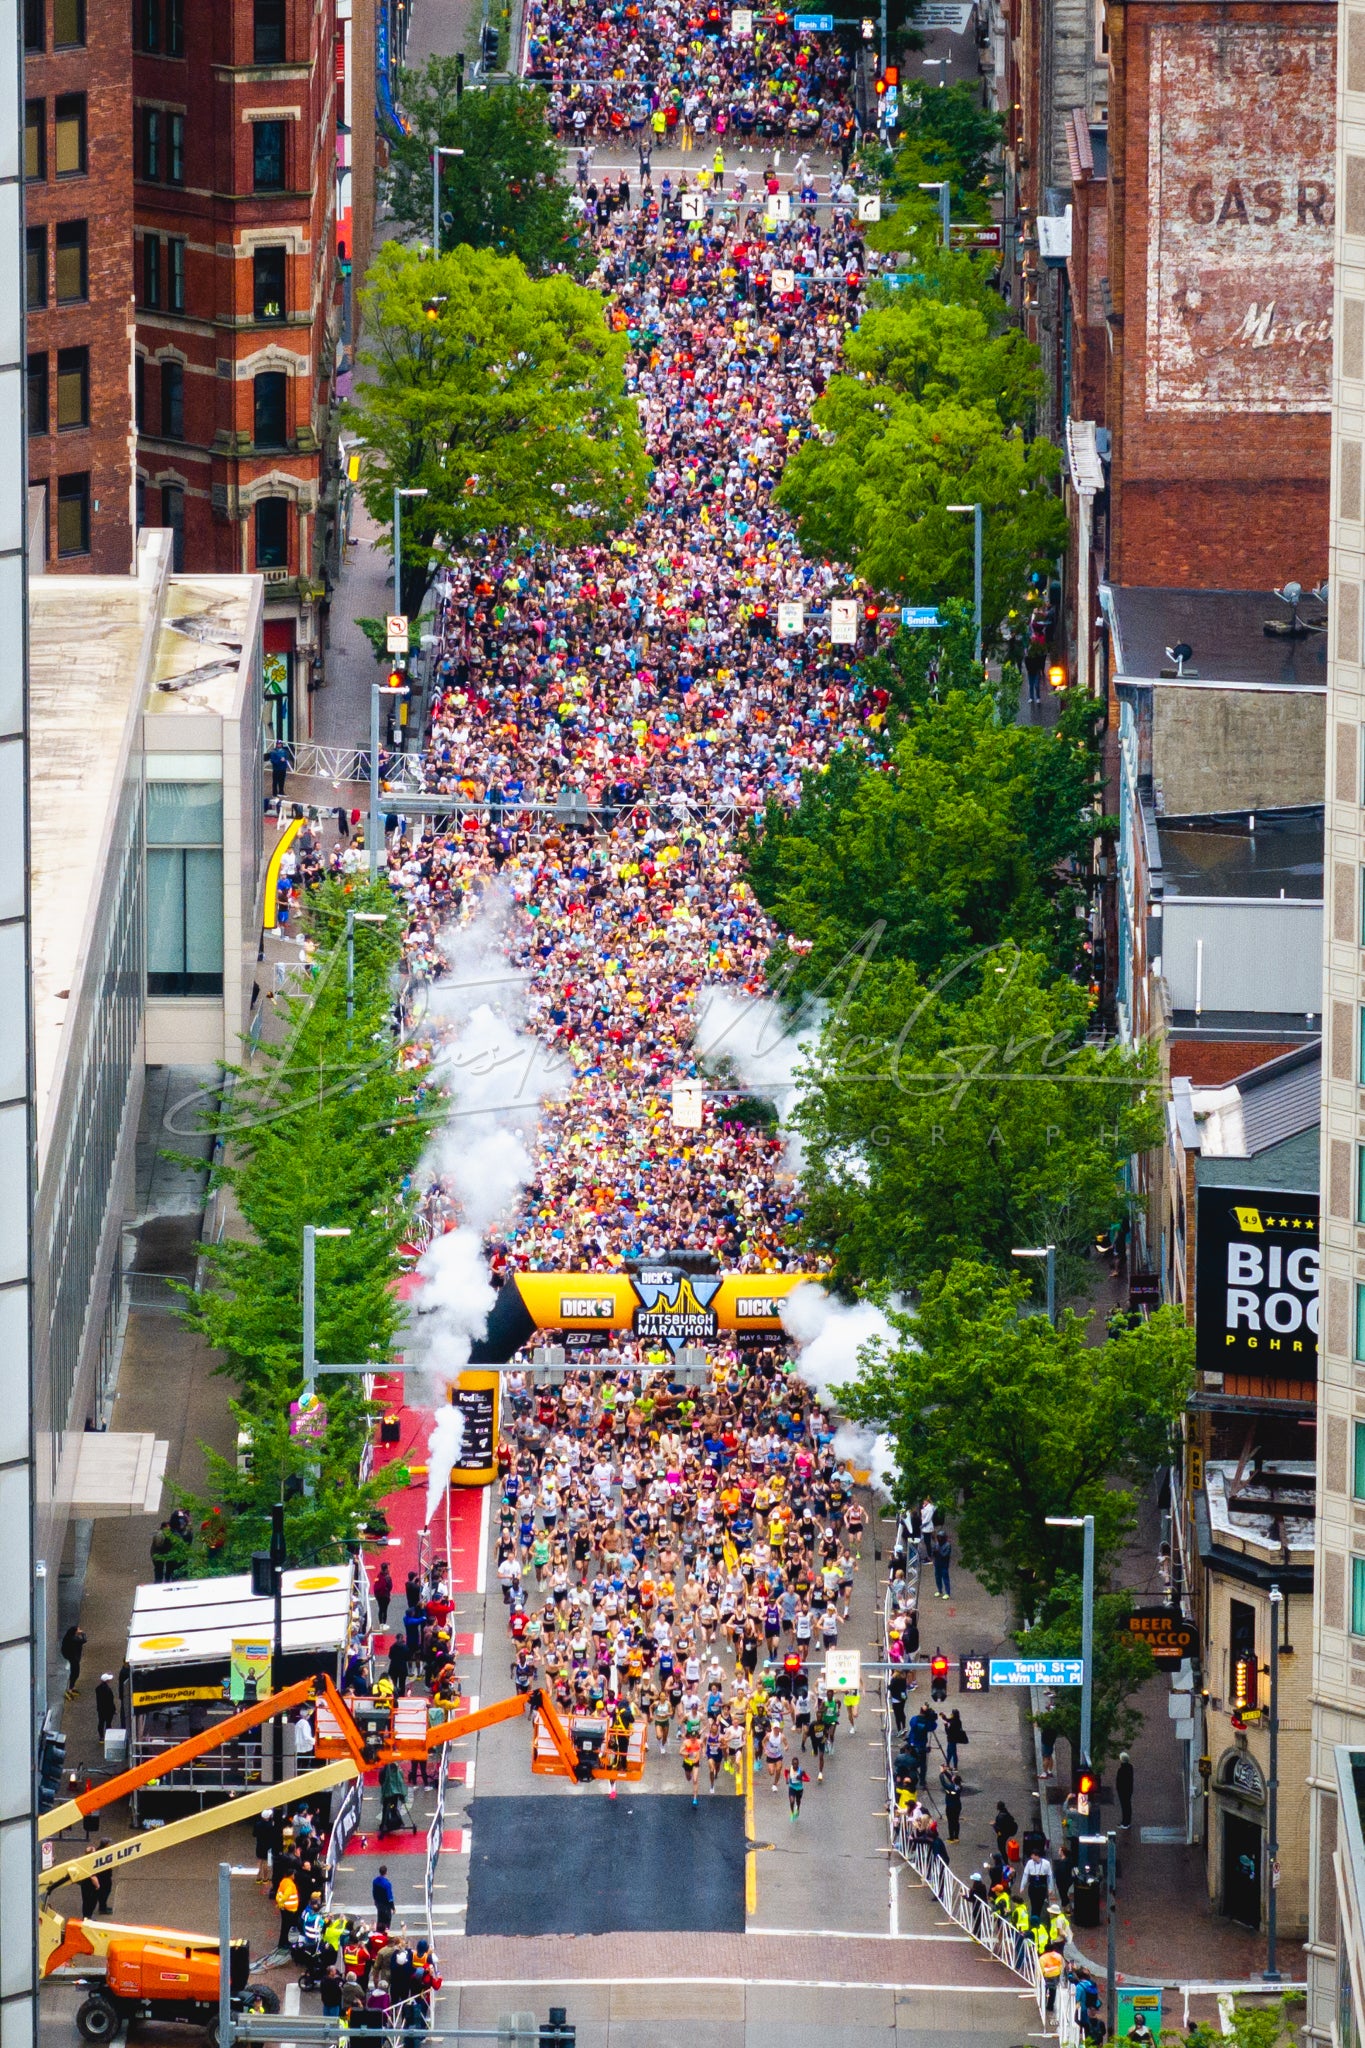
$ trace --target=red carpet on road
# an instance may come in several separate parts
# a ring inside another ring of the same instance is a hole
[[[375,1446],[375,1470],[399,1461],[424,1468],[421,1477],[386,1498],[385,1507],[391,1533],[387,1542],[367,1545],[367,1557],[372,1573],[386,1556],[395,1584],[394,1611],[401,1618],[402,1588],[408,1571],[418,1563],[426,1496],[427,1443],[431,1426],[431,1412],[403,1405],[404,1378],[390,1375],[376,1381],[375,1396],[386,1414],[398,1417],[398,1443]],[[451,1592],[468,1594],[477,1590],[483,1488],[449,1487],[449,1549],[448,1553],[446,1503],[439,1503],[431,1522],[428,1557],[448,1556]]]

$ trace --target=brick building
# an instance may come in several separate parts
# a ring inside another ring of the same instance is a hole
[[[1111,346],[1105,417],[1112,453],[1108,575],[1117,584],[1268,590],[1291,578],[1314,585],[1326,570],[1332,289],[1336,20],[1331,0],[1252,0],[1252,4],[1214,5],[1208,0],[1112,0],[1107,10],[1110,66],[1106,312]]]
[[[38,525],[50,570],[127,575],[133,556],[134,456],[132,429],[133,292],[133,183],[127,141],[132,121],[132,78],[126,11],[80,0],[24,0],[28,472],[46,502]]]
[[[222,8],[182,10],[182,0],[135,0],[133,57],[134,275],[138,317],[134,369],[139,520],[174,532],[177,564],[219,572],[259,570],[265,576],[267,680],[281,734],[305,735],[324,553],[322,486],[339,317],[336,269],[337,98],[335,0],[236,0]]]

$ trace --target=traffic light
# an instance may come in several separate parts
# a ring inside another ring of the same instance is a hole
[[[722,31],[722,19],[720,6],[712,5],[707,8],[705,19],[705,34],[714,37],[719,37]]]
[[[886,89],[896,89],[899,85],[899,66],[895,64],[886,64],[882,72],[882,83]]]
[[[864,619],[868,625],[875,627],[880,616],[880,607],[876,602],[870,601],[864,605]]]
[[[40,1736],[38,1762],[38,1799],[40,1812],[46,1812],[55,1804],[61,1788],[66,1752],[66,1735],[60,1731],[44,1726]]]
[[[1091,1813],[1097,1790],[1097,1780],[1095,1772],[1088,1767],[1083,1766],[1076,1771],[1074,1782],[1075,1811],[1082,1816],[1087,1816]]]
[[[251,1588],[253,1596],[259,1598],[273,1598],[275,1591],[275,1567],[269,1552],[254,1552],[251,1557]]]
[[[423,310],[428,321],[433,322],[437,321],[440,315],[440,309],[447,301],[447,295],[438,295],[427,298],[423,303]]]
[[[941,1702],[946,1700],[949,1670],[949,1658],[937,1649],[930,1661],[930,1696],[932,1700]]]
[[[778,1691],[783,1699],[794,1700],[797,1696],[797,1690],[802,1667],[801,1653],[793,1648],[784,1654],[779,1682]]]
[[[492,22],[484,22],[481,35],[481,49],[485,65],[496,64],[499,52],[499,43],[498,30]]]
[[[864,17],[861,20],[861,33],[863,42],[871,42],[875,36],[876,24],[874,18]]]

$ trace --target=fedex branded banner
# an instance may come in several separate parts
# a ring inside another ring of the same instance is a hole
[[[1304,1193],[1289,1195],[1216,1186],[1197,1189],[1196,1298],[1196,1363],[1202,1371],[1286,1372],[1307,1379],[1316,1373],[1319,1313],[1318,1195]]]

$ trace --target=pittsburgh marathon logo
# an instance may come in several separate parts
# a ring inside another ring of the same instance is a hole
[[[642,1339],[663,1339],[674,1354],[689,1345],[715,1340],[719,1333],[717,1313],[712,1305],[721,1285],[721,1275],[690,1275],[671,1268],[651,1268],[631,1278],[639,1304],[633,1318],[633,1334]]]

